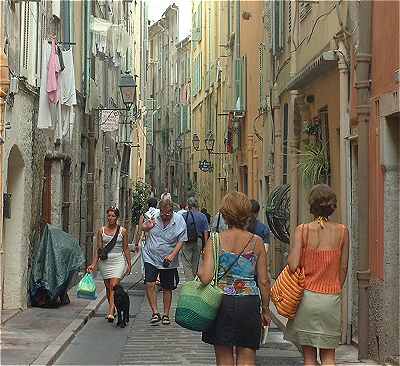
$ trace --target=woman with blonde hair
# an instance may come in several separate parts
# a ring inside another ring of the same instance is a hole
[[[255,355],[260,343],[262,322],[266,326],[270,323],[269,300],[270,285],[267,274],[267,261],[263,241],[256,235],[249,233],[246,229],[251,213],[251,203],[247,196],[239,192],[232,192],[224,196],[220,212],[229,228],[223,232],[214,234],[219,235],[220,243],[218,274],[218,285],[225,293],[216,319],[212,327],[203,333],[202,338],[204,342],[214,345],[217,365],[255,365]],[[210,238],[205,246],[204,257],[199,269],[198,275],[203,284],[209,284],[213,279],[214,265],[212,242]],[[255,279],[255,274],[258,279],[258,287]]]
[[[294,242],[289,254],[288,263],[290,270],[294,273],[302,262],[305,275],[305,291],[301,302],[297,310],[295,319],[288,321],[285,335],[286,339],[302,347],[305,366],[317,365],[317,349],[319,349],[320,358],[323,365],[335,365],[335,349],[339,345],[341,333],[341,293],[347,274],[349,246],[349,234],[346,226],[332,221],[328,218],[335,212],[337,202],[336,195],[327,184],[319,184],[312,188],[309,197],[310,212],[314,218],[310,223],[300,225],[296,228]]]

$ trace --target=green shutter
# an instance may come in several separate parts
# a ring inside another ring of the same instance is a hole
[[[235,103],[234,108],[237,109],[237,108],[241,109],[242,101],[242,73],[241,60],[242,59],[239,58],[235,59]],[[241,104],[237,105],[237,102],[240,97],[240,103]]]
[[[247,60],[246,56],[243,56],[241,62],[241,95],[242,93],[241,102],[241,108],[242,110],[246,110],[247,100]]]
[[[202,37],[202,2],[200,2],[198,6],[198,25],[197,23],[198,31],[198,40],[201,41]]]
[[[202,88],[202,53],[200,53],[199,56],[199,90],[198,88],[199,92],[200,92]]]
[[[285,2],[281,0],[282,1],[278,1],[279,11],[279,20],[278,39],[278,45],[279,51],[283,49],[284,45],[284,8]]]

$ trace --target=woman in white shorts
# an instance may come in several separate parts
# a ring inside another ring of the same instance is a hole
[[[119,215],[119,209],[111,207],[107,209],[107,224],[99,229],[96,234],[96,249],[94,253],[92,264],[87,269],[88,272],[96,271],[97,265],[102,276],[105,284],[109,306],[109,310],[106,318],[109,322],[113,322],[115,310],[113,289],[125,275],[131,273],[131,262],[130,251],[128,245],[128,239],[127,230],[122,227],[119,228],[119,232],[114,247],[108,252],[107,259],[101,260],[98,254],[98,250],[104,248],[113,238],[118,228],[117,222]]]

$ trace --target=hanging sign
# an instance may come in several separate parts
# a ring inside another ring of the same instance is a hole
[[[101,112],[100,125],[101,130],[105,132],[109,132],[118,130],[119,126],[120,114],[120,112],[115,110],[102,110]]]
[[[213,170],[213,166],[211,161],[203,160],[199,162],[199,169],[204,172],[212,172]]]

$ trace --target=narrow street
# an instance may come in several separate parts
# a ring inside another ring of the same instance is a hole
[[[213,348],[201,341],[201,334],[183,329],[174,322],[169,326],[150,326],[149,321],[151,314],[145,295],[143,282],[141,278],[139,260],[133,269],[132,275],[123,282],[130,296],[131,307],[130,322],[128,327],[124,329],[118,328],[106,322],[105,317],[107,309],[107,305],[105,301],[96,312],[95,316],[91,318],[66,348],[54,364],[61,365],[210,365],[215,364]],[[261,346],[257,354],[257,365],[281,365],[294,366],[303,364],[301,355],[295,346],[283,340],[282,331],[273,323],[270,328],[266,344]],[[341,346],[338,351],[338,365],[353,364],[359,364],[349,352],[348,346]],[[180,288],[174,292],[173,315]],[[181,280],[185,279],[182,269],[179,273]],[[159,293],[159,305],[162,305]]]
[[[206,365],[215,364],[213,348],[201,341],[201,334],[183,329],[174,322],[169,326],[150,326],[149,321],[151,314],[145,297],[144,286],[141,276],[139,262],[137,262],[133,270],[133,275],[123,282],[130,296],[131,307],[130,322],[128,327],[124,329],[116,328],[114,324],[108,324],[105,319],[107,308],[106,301],[97,311],[95,316],[91,318],[60,356],[55,364],[60,365],[76,365],[80,364],[91,365]],[[257,352],[257,365],[298,365],[302,363],[300,354],[294,346],[284,341],[282,333],[274,323],[270,328],[267,343]],[[173,311],[174,311],[179,290],[174,293]],[[183,272],[181,271],[179,276],[183,279]]]

